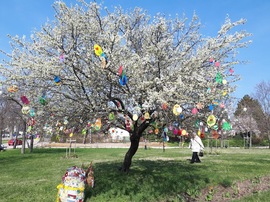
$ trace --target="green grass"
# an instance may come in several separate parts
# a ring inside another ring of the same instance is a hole
[[[130,172],[126,174],[119,172],[118,169],[122,162],[127,149],[104,149],[100,148],[90,149],[76,149],[76,154],[79,158],[65,158],[66,149],[50,149],[34,149],[34,153],[30,154],[28,149],[25,154],[21,154],[19,149],[0,152],[0,178],[1,202],[28,202],[32,201],[39,202],[50,202],[56,200],[57,189],[56,188],[65,172],[67,168],[75,165],[80,166],[85,163],[85,167],[93,160],[95,179],[95,188],[87,190],[86,195],[87,201],[95,201],[102,202],[108,201],[112,202],[141,201],[145,202],[164,201],[172,202],[183,201],[183,194],[186,193],[194,197],[200,194],[200,190],[203,188],[220,184],[224,186],[230,186],[235,182],[239,180],[251,179],[255,177],[270,176],[269,164],[270,166],[270,149],[214,149],[211,154],[207,148],[201,164],[191,164],[186,160],[191,158],[191,151],[185,148],[177,149],[166,149],[164,153],[162,149],[139,149],[134,157]],[[264,197],[270,198],[268,192],[264,193],[259,193],[257,197]]]

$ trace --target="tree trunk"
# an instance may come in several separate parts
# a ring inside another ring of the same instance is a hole
[[[33,148],[34,136],[32,134],[30,137],[30,153],[33,153]]]
[[[0,144],[2,144],[2,129],[0,129]]]
[[[86,144],[86,140],[88,135],[88,129],[85,135],[84,133],[83,144]]]
[[[270,150],[270,131],[268,131],[268,136],[269,148]]]
[[[23,134],[22,146],[21,150],[21,154],[25,154],[25,150],[26,140],[26,123],[24,120]]]
[[[137,151],[139,146],[140,136],[139,134],[132,134],[130,138],[131,143],[130,146],[130,147],[125,156],[124,161],[122,165],[119,170],[123,172],[128,172],[130,168],[132,160],[132,158],[135,154]]]
[[[16,133],[14,138],[16,138],[14,140],[13,149],[16,149],[17,145],[17,135]]]

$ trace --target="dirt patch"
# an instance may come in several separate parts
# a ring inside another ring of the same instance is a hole
[[[229,187],[225,187],[221,185],[220,185],[213,187],[208,187],[202,190],[200,196],[196,198],[195,199],[190,197],[187,201],[207,201],[224,202],[242,198],[243,197],[249,196],[255,193],[266,191],[270,190],[270,176],[265,176],[267,177],[262,177],[260,178],[256,177],[252,179],[237,182],[233,184]],[[189,196],[185,195],[185,199]]]

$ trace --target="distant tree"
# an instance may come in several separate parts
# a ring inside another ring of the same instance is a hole
[[[12,136],[15,132],[16,129],[16,134],[18,134],[18,132],[22,127],[22,123],[21,118],[20,109],[15,103],[11,102],[4,97],[1,97],[0,100],[0,130],[2,131],[4,130],[9,132],[10,134],[11,139],[12,137]],[[15,146],[16,148],[16,145]]]
[[[63,123],[66,116],[70,123],[76,123],[82,126],[91,125],[96,129],[106,130],[111,126],[117,126],[129,131],[131,144],[126,154],[121,170],[128,171],[130,167],[132,158],[138,148],[140,139],[147,128],[151,125],[158,129],[158,133],[163,133],[163,129],[173,123],[178,122],[174,127],[190,130],[195,128],[195,120],[200,119],[205,125],[207,117],[211,114],[222,111],[230,94],[236,90],[234,83],[240,76],[234,73],[234,65],[241,62],[235,57],[239,48],[246,47],[250,42],[245,40],[250,34],[244,31],[232,29],[246,22],[242,19],[232,23],[228,16],[215,37],[204,37],[200,32],[201,23],[195,14],[189,23],[186,18],[167,19],[160,14],[151,19],[140,7],[128,12],[118,7],[112,12],[94,2],[88,4],[81,0],[79,4],[69,8],[63,1],[57,1],[54,6],[56,12],[55,21],[46,23],[40,31],[35,31],[31,36],[31,41],[27,41],[25,37],[11,37],[12,54],[4,53],[11,59],[0,66],[1,73],[4,80],[4,84],[9,86],[16,85],[20,87],[19,95],[26,95],[31,102],[31,107],[46,119],[48,128],[55,127],[57,121]],[[38,100],[44,98],[47,105],[42,105]]]
[[[254,94],[253,97],[257,99],[261,106],[263,112],[263,116],[260,120],[260,128],[264,135],[265,134],[267,136],[269,144],[269,150],[270,148],[270,81],[267,82],[263,81],[256,85],[256,89]]]
[[[252,98],[248,95],[246,95],[238,102],[236,110],[234,114],[235,119],[233,123],[235,132],[240,133],[253,133],[257,135],[258,137],[261,133],[261,120],[264,116],[260,103],[255,99]]]

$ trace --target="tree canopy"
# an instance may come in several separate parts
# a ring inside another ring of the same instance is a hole
[[[80,124],[85,126],[88,121],[92,123],[99,117],[103,125],[115,125],[127,129],[135,137],[141,137],[143,131],[151,124],[168,125],[174,121],[181,122],[180,127],[187,129],[193,128],[188,121],[200,119],[206,124],[209,114],[220,114],[226,107],[226,101],[236,89],[235,82],[240,78],[235,72],[235,66],[241,62],[236,57],[239,49],[247,46],[251,42],[246,39],[250,34],[235,27],[246,23],[244,19],[233,22],[227,16],[216,36],[204,36],[200,33],[201,23],[195,13],[191,20],[184,17],[167,18],[161,14],[151,17],[142,8],[136,8],[132,11],[125,11],[119,6],[113,12],[94,2],[87,3],[81,0],[75,6],[69,7],[62,1],[56,1],[53,6],[55,10],[55,20],[49,21],[39,30],[34,31],[30,38],[15,36],[10,36],[12,52],[6,54],[10,60],[6,60],[0,65],[1,82],[6,89],[3,95],[13,97],[20,101],[24,95],[29,101],[28,106],[36,111],[36,116],[47,117],[47,124],[51,124],[57,120],[64,121],[64,116],[68,119],[78,119]]]

